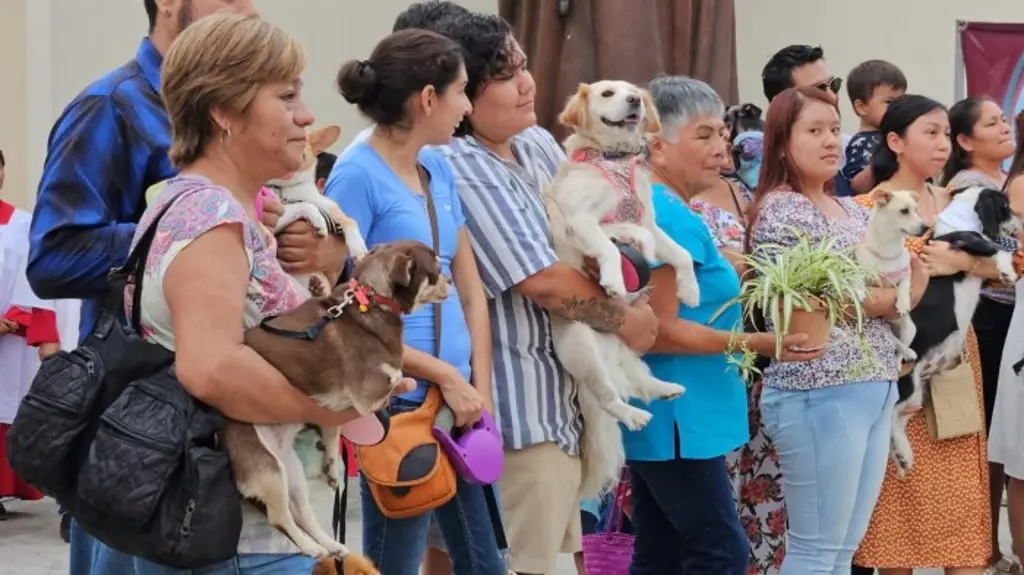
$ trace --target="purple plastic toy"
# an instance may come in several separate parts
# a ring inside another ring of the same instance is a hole
[[[475,424],[461,433],[455,439],[445,428],[435,425],[433,429],[433,434],[448,457],[459,476],[471,483],[481,485],[488,485],[497,481],[503,471],[503,447],[501,437],[490,414],[484,409],[480,420]]]

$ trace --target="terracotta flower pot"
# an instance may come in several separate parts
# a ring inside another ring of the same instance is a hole
[[[792,311],[788,334],[797,334],[802,333],[808,335],[808,340],[800,348],[815,350],[825,347],[828,343],[833,325],[829,318],[827,308],[812,300],[812,310],[808,311],[801,308],[794,308]]]

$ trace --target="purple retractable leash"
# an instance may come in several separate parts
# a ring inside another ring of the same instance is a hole
[[[456,471],[461,478],[467,482],[483,486],[484,495],[499,551],[508,550],[508,544],[503,526],[493,483],[497,481],[503,471],[503,446],[501,436],[491,415],[486,410],[482,411],[480,421],[463,430],[454,430],[454,412],[446,405],[440,409],[433,428],[433,434]]]
[[[479,485],[490,485],[499,479],[503,469],[503,447],[501,437],[491,415],[484,409],[479,421],[463,430],[453,430],[454,420],[451,409],[445,405],[440,412],[433,428],[433,434],[441,446],[459,476],[468,482]]]

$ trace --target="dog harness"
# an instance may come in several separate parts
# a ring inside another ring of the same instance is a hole
[[[900,268],[879,273],[879,278],[888,282],[894,287],[910,276],[910,257],[906,257],[906,265]],[[863,246],[877,258],[882,261],[887,261],[891,262],[896,258],[886,258],[871,248]],[[902,258],[907,254],[901,254],[900,258]]]
[[[903,268],[886,272],[880,274],[881,279],[888,281],[891,285],[895,286],[907,278],[910,273],[910,267],[908,266]]]
[[[644,160],[640,155],[612,154],[607,154],[595,148],[579,148],[572,153],[570,160],[577,163],[585,163],[597,168],[614,189],[619,197],[619,201],[614,210],[602,218],[602,224],[621,223],[643,224],[644,208],[636,193],[635,182],[636,169]]]
[[[353,279],[348,282],[348,288],[338,303],[328,308],[310,327],[303,331],[296,331],[277,328],[268,323],[278,316],[270,316],[265,318],[260,322],[259,327],[272,334],[292,339],[307,340],[313,340],[321,334],[323,330],[330,321],[340,318],[347,307],[356,304],[359,312],[364,314],[368,311],[371,304],[376,304],[399,315],[403,313],[401,306],[392,299],[377,294],[372,290]]]

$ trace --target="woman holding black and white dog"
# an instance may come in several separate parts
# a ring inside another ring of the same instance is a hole
[[[984,432],[940,441],[933,438],[922,413],[910,419],[907,432],[914,454],[914,466],[903,479],[898,476],[894,465],[890,462],[868,531],[856,555],[856,564],[880,569],[882,575],[908,575],[916,568],[945,568],[947,574],[980,575],[990,560],[987,464]],[[916,191],[919,195],[918,212],[929,225],[934,225],[938,216],[951,202],[949,190],[928,182],[946,163],[951,151],[949,121],[945,108],[936,101],[917,95],[904,95],[891,103],[881,122],[882,142],[875,152],[872,164],[877,189]],[[999,277],[993,261],[953,250],[946,243],[912,238],[906,244],[912,253],[917,253],[932,278],[961,272],[989,278]],[[976,339],[972,331],[966,339],[965,349],[975,376],[979,411],[981,407],[981,371]],[[870,206],[871,198],[869,194],[856,198],[859,203]]]

